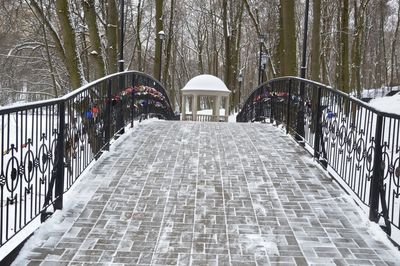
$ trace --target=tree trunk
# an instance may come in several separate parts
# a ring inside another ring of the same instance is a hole
[[[398,1],[397,20],[397,21],[394,35],[392,40],[391,49],[391,61],[390,76],[390,80],[389,84],[391,87],[395,85],[394,80],[395,67],[397,69],[395,62],[396,49],[396,45],[399,31],[400,25],[400,0]]]
[[[321,80],[320,76],[321,70],[320,58],[321,54],[320,43],[321,13],[321,0],[314,0],[313,3],[313,22],[311,48],[311,63],[310,76],[311,80],[318,81],[318,82]]]
[[[350,93],[349,84],[349,36],[348,38],[349,30],[349,0],[342,0],[342,4],[341,8],[342,10],[341,14],[340,43],[340,68],[339,85],[340,83],[339,89],[346,93]]]
[[[262,35],[261,34],[260,24],[258,20],[252,11],[248,0],[242,0],[244,7],[242,5],[241,10],[246,9],[254,27],[255,27],[258,36]],[[279,8],[280,13],[279,16],[279,30],[280,36],[278,44],[278,45],[277,51],[276,49],[278,61],[278,65],[279,67],[281,63],[280,59],[283,58],[283,47],[278,47],[282,44],[283,46],[282,39],[283,41],[282,33],[283,35],[282,28],[283,30],[282,23],[282,10],[283,9]],[[274,78],[277,75],[276,70],[274,66],[273,59],[273,55],[270,50],[266,46],[265,48],[269,56],[268,64],[269,70]]]
[[[85,21],[88,27],[91,47],[89,54],[92,58],[95,63],[95,78],[98,79],[105,76],[105,67],[102,54],[101,44],[98,27],[97,28],[97,23],[95,7],[95,0],[82,0],[82,4],[84,12],[85,17]]]
[[[320,23],[321,17],[321,0],[314,0],[313,5],[313,18],[312,29],[311,52],[311,60],[310,79],[319,82],[320,80],[321,67],[320,62],[320,35],[321,21]],[[317,117],[318,111],[317,113],[318,103],[318,93],[315,89],[312,94],[312,111],[313,109],[312,115],[313,119],[312,120],[311,131],[315,133],[315,122],[319,118]]]
[[[295,2],[291,0],[280,0],[281,4],[282,19],[283,31],[283,41],[284,53],[283,57],[284,63],[283,73],[281,73],[285,76],[297,76],[297,59],[296,38],[295,15]]]
[[[83,74],[80,67],[80,59],[77,53],[77,49],[75,33],[70,20],[70,15],[69,10],[68,1],[60,0],[56,0],[56,4],[57,14],[60,25],[61,33],[63,37],[65,56],[66,67],[70,78],[70,82],[73,89],[79,88],[83,83]]]
[[[172,45],[174,34],[174,24],[175,4],[175,0],[171,0],[170,5],[170,15],[168,29],[168,34],[166,40],[166,47],[165,51],[166,57],[163,71],[164,83],[168,88],[171,88],[170,83],[170,77],[169,72],[170,64],[172,53]],[[169,96],[172,104],[174,101],[170,90],[168,90]]]
[[[387,62],[386,50],[385,31],[385,22],[386,18],[385,13],[385,5],[386,5],[385,1],[381,1],[380,4],[380,26],[379,24],[380,32],[380,48],[381,46],[380,53],[380,59],[382,60],[380,66],[380,82],[379,86],[386,85],[388,84]]]
[[[137,66],[136,66],[139,71],[143,71],[143,63],[142,46],[141,35],[140,37],[141,32],[140,32],[142,21],[143,12],[142,5],[142,0],[139,0],[137,6],[137,12],[136,25],[135,44],[133,54],[132,56],[134,57],[136,53],[137,61]]]
[[[106,51],[108,59],[108,74],[116,73],[118,70],[118,31],[119,27],[118,26],[118,10],[116,0],[107,0],[106,31],[107,42],[107,46]]]
[[[365,18],[365,14],[367,6],[369,0],[366,1],[362,0],[358,6],[358,0],[354,0],[354,19],[355,27],[353,40],[352,47],[352,53],[351,51],[352,56],[351,73],[352,73],[351,78],[350,88],[354,91],[355,89],[357,97],[361,97],[362,90],[361,77],[361,65],[363,60],[362,57],[362,39],[364,38]]]
[[[328,62],[330,54],[330,46],[331,40],[330,42],[331,35],[326,35],[322,40],[322,46],[321,53],[322,51],[321,62],[321,79],[322,83],[331,85],[330,84],[330,80],[329,76],[330,74],[328,71]],[[328,17],[329,9],[328,5],[324,0],[322,3],[322,31],[323,33],[327,33],[329,31],[330,27],[330,20]]]
[[[231,88],[231,74],[232,76],[231,69],[231,41],[231,37],[232,37],[229,31],[228,22],[229,18],[228,17],[228,0],[223,0],[222,3],[222,8],[223,16],[222,14],[223,26],[223,32],[225,49],[225,53],[224,62],[225,68],[224,81],[228,88]]]
[[[361,93],[360,74],[361,55],[360,38],[362,28],[360,15],[360,11],[358,5],[358,0],[354,0],[354,33],[352,47],[352,60],[351,71],[352,75],[351,76],[350,87],[352,91],[356,90],[357,94],[357,97],[360,97]]]
[[[50,73],[51,78],[53,87],[54,95],[55,98],[58,98],[58,94],[57,85],[54,72],[54,69],[50,53],[50,51],[47,36],[45,24],[43,22],[42,24],[42,28],[45,45],[45,47],[46,55],[49,67]]]
[[[276,55],[278,61],[277,63],[279,67],[278,71],[280,76],[284,76],[285,74],[285,69],[286,69],[284,57],[285,53],[285,44],[283,19],[283,11],[282,0],[280,1],[279,16],[279,38]]]

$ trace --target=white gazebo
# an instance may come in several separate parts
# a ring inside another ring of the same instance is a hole
[[[229,114],[229,96],[231,92],[226,86],[222,80],[214,76],[205,74],[197,76],[191,79],[181,91],[182,93],[182,120],[201,121],[214,121],[216,122],[223,121],[227,122]],[[200,99],[203,99],[208,98],[212,104],[212,110],[210,113],[204,112],[199,112],[198,108]],[[187,112],[187,99],[191,97],[192,100],[191,105],[191,113]],[[225,106],[225,111],[223,115],[220,113],[221,109],[222,100],[224,100]]]

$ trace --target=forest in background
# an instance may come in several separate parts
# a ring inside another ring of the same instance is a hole
[[[125,69],[142,71],[156,77],[160,77],[174,105],[179,106],[179,90],[195,75],[206,73],[220,77],[232,92],[232,106],[238,106],[240,88],[243,101],[248,93],[259,84],[260,48],[267,56],[267,62],[263,76],[264,81],[275,77],[291,75],[298,76],[300,71],[304,24],[305,0],[124,0],[124,53]],[[102,76],[117,72],[118,68],[120,14],[119,9],[122,0],[0,0],[0,106],[19,101],[32,101],[58,97]],[[307,78],[327,84],[360,97],[362,89],[396,86],[400,83],[399,56],[400,0],[310,0],[309,27],[307,51]],[[157,32],[165,31],[165,39],[162,44]],[[239,88],[239,73],[244,79]],[[259,43],[260,35],[264,36],[264,43]]]

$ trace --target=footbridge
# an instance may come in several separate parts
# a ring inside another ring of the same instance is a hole
[[[1,203],[0,240],[3,263],[14,261],[14,265],[275,265],[399,265],[400,253],[392,242],[398,239],[400,223],[399,116],[380,112],[355,99],[324,85],[293,77],[280,78],[263,84],[249,96],[237,118],[238,123],[182,122],[174,115],[164,88],[151,77],[139,72],[124,72],[103,78],[59,99],[9,108],[0,109],[2,155],[1,160],[0,199]],[[141,117],[158,117],[139,123]],[[20,247],[7,256],[9,250],[21,243]],[[31,230],[38,227],[26,242]]]

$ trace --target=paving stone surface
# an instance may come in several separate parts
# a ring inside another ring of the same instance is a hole
[[[27,245],[15,265],[400,265],[399,253],[375,236],[353,202],[346,195],[339,186],[326,175],[310,160],[310,156],[289,137],[270,125],[258,124],[172,122],[160,121],[141,126],[136,131],[128,132],[116,142],[113,150],[103,156],[77,186],[76,205],[66,206],[62,213],[52,218],[44,225],[49,233],[41,233],[42,241],[37,245]]]

